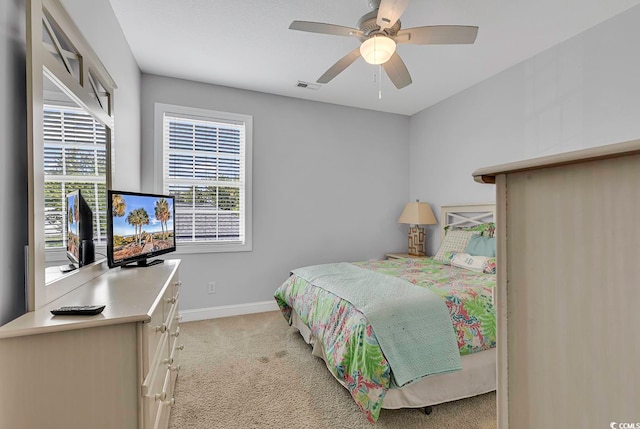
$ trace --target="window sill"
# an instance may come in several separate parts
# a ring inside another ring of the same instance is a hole
[[[203,244],[194,244],[184,245],[178,244],[176,251],[172,254],[189,254],[212,253],[243,252],[248,252],[252,251],[252,247],[251,243],[239,244]]]
[[[58,263],[68,263],[69,260],[66,254],[66,250],[57,248],[55,249],[47,249],[45,253],[45,261],[47,265],[54,265]],[[95,260],[98,260],[106,258],[106,245],[102,244],[98,244],[95,248]]]
[[[177,250],[168,254],[175,254],[179,255],[184,254],[219,253],[244,252],[248,252],[252,251],[252,246],[249,242],[244,244],[201,244],[177,245]],[[65,250],[57,249],[48,249],[46,252],[46,262],[47,266],[60,265],[64,263],[68,263],[68,259]],[[95,257],[97,261],[106,257],[107,251],[105,245],[98,245],[95,250]]]

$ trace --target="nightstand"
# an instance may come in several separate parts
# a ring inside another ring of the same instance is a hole
[[[427,256],[421,256],[411,255],[407,253],[389,253],[384,256],[388,259],[405,259],[409,258],[410,259],[421,259],[429,257]]]

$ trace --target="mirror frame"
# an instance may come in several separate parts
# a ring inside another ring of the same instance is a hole
[[[26,285],[28,312],[41,307],[102,273],[107,269],[104,261],[91,264],[48,284],[45,275],[46,264],[44,198],[44,137],[43,128],[44,78],[50,79],[73,100],[106,127],[107,149],[106,188],[110,189],[113,166],[114,105],[114,92],[116,85],[104,66],[58,0],[27,0],[27,122],[28,166],[29,244],[26,251],[27,263]],[[74,46],[78,59],[78,78],[74,77],[54,56],[46,47],[43,41],[43,27],[45,12],[48,19],[53,21],[60,32]],[[107,94],[106,112],[94,96],[101,89]],[[101,88],[95,87],[96,80]]]

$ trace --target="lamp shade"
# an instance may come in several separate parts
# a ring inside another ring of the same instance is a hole
[[[394,53],[396,49],[396,45],[395,41],[388,37],[380,35],[376,35],[371,37],[363,42],[360,47],[360,52],[365,61],[371,64],[382,64],[388,61]]]
[[[437,224],[437,221],[428,203],[416,201],[407,203],[397,223],[419,225],[424,225]]]

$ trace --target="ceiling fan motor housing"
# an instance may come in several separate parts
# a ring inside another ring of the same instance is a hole
[[[365,34],[360,38],[361,42],[367,39],[374,34],[381,34],[392,37],[395,36],[401,27],[400,19],[391,27],[381,31],[380,27],[377,23],[377,18],[378,10],[376,9],[362,16],[359,20],[357,24],[357,28],[361,30]]]

